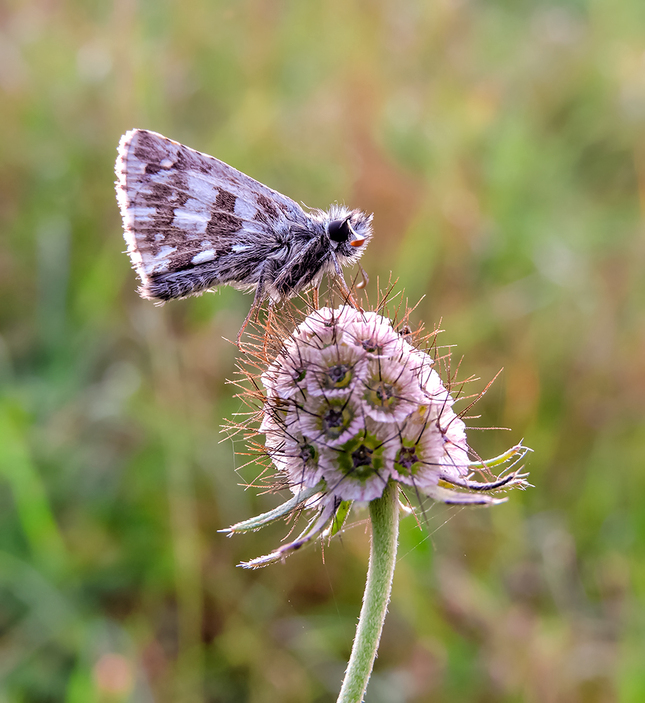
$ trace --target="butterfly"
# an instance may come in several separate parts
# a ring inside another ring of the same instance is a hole
[[[345,296],[352,297],[342,275],[342,267],[358,262],[372,236],[372,215],[334,203],[328,210],[305,210],[294,201],[213,157],[199,152],[154,132],[136,129],[126,132],[120,140],[115,170],[117,198],[121,213],[128,254],[141,283],[138,292],[143,298],[161,302],[188,297],[225,284],[241,290],[255,291],[254,301],[238,337],[238,343],[245,326],[266,298],[272,303],[280,302],[311,289],[317,291],[324,273],[336,277]]]

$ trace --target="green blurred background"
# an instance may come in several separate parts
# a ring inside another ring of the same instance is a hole
[[[478,390],[503,366],[503,373],[478,407],[480,426],[510,426],[511,432],[472,432],[471,445],[487,457],[526,437],[533,490],[512,493],[507,504],[484,511],[427,505],[424,529],[404,518],[392,603],[367,701],[373,703],[492,701],[645,701],[645,426],[645,237],[645,4],[640,0],[484,0],[170,1],[5,0],[0,8],[0,702],[321,702],[335,701],[358,615],[368,555],[365,513],[354,513],[354,527],[323,551],[318,546],[259,572],[241,571],[236,563],[269,552],[288,532],[284,524],[228,540],[217,530],[276,505],[278,499],[239,487],[256,474],[219,434],[220,424],[242,406],[224,380],[234,375],[235,348],[221,337],[234,338],[251,300],[232,289],[159,308],[137,298],[112,186],[118,137],[132,127],[150,128],[220,158],[299,201],[323,208],[336,199],[374,213],[376,236],[364,259],[373,296],[377,277],[398,276],[412,302],[425,295],[412,320],[446,329],[440,340],[465,356],[460,375],[479,375]]]

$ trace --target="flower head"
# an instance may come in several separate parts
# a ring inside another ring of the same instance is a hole
[[[380,497],[391,479],[416,492],[447,503],[468,504],[492,504],[504,501],[487,492],[514,486],[526,487],[525,475],[513,470],[495,481],[481,482],[471,480],[473,470],[486,471],[492,466],[517,463],[528,450],[520,444],[490,462],[474,461],[467,442],[464,422],[453,410],[454,400],[434,367],[434,358],[414,346],[395,329],[390,320],[374,312],[365,312],[345,305],[334,309],[324,307],[311,313],[281,343],[260,379],[265,391],[257,396],[261,402],[261,431],[266,437],[263,451],[295,496],[288,504],[288,510],[299,504],[318,509],[318,516],[297,540],[247,565],[258,566],[274,561],[322,533],[343,505],[351,501],[371,501]],[[231,527],[232,532],[257,528],[257,519]]]

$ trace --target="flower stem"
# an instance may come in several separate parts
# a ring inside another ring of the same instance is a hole
[[[370,502],[370,512],[372,527],[370,558],[364,598],[351,655],[337,703],[360,703],[363,699],[372,671],[390,598],[398,543],[399,510],[398,499],[398,484],[391,481],[380,498]]]

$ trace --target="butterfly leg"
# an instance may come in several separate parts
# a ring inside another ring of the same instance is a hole
[[[253,317],[257,315],[264,299],[265,295],[263,278],[262,280],[261,278],[256,289],[254,298],[250,309],[238,333],[236,342],[238,349],[242,350],[241,341],[242,336],[248,324]]]
[[[319,284],[314,287],[312,291],[313,301],[313,306],[315,310],[319,310],[319,300],[320,284]]]
[[[267,315],[267,318],[265,326],[267,333],[265,333],[263,341],[263,357],[267,359],[268,353],[269,333],[272,329],[274,310],[274,301],[270,299],[269,300]]]
[[[351,304],[356,309],[362,312],[364,312],[360,304],[356,300],[352,294],[351,290],[348,287],[344,278],[340,265],[334,256],[334,263],[337,281],[342,295],[345,300],[345,302]]]

